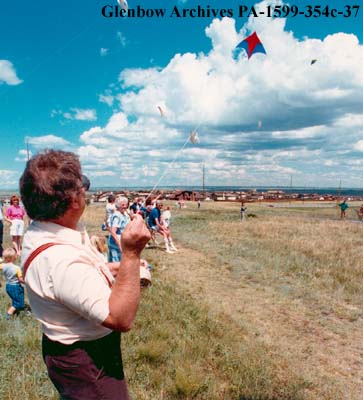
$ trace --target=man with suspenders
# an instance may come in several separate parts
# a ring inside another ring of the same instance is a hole
[[[22,264],[27,291],[34,316],[41,322],[43,334],[42,343],[43,358],[47,367],[49,376],[63,399],[85,400],[102,399],[116,400],[130,399],[124,377],[120,344],[120,332],[126,332],[131,328],[140,300],[140,253],[151,236],[140,216],[136,216],[124,231],[121,244],[124,255],[115,278],[102,257],[91,245],[86,231],[80,227],[79,222],[85,208],[85,193],[89,186],[89,181],[82,173],[78,157],[72,152],[45,150],[28,161],[20,182],[21,199],[32,222],[23,240]]]

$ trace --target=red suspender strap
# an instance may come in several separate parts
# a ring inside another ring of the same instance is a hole
[[[46,243],[40,246],[33,251],[27,259],[25,263],[24,264],[23,270],[23,274],[24,280],[27,271],[32,261],[42,252],[50,247],[55,246],[53,245],[58,245],[61,243],[49,242],[51,243]]]
[[[105,273],[101,270],[100,271],[106,280],[108,284],[109,287],[112,288],[112,284],[111,282]]]
[[[30,255],[27,259],[24,264],[23,271],[23,277],[25,280],[25,276],[28,269],[31,263],[40,253],[49,248],[55,245],[61,245],[61,243],[51,242],[42,245],[35,249]],[[105,273],[100,269],[100,271],[106,280],[110,288],[112,287],[112,283],[111,282]]]

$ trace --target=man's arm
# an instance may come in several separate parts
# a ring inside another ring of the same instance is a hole
[[[124,332],[130,330],[139,305],[140,297],[140,254],[143,249],[150,238],[150,234],[144,223],[143,218],[139,215],[135,215],[134,220],[127,225],[122,235],[121,248],[122,246],[122,259],[118,273],[114,282],[109,300],[109,314],[102,325],[114,330]]]

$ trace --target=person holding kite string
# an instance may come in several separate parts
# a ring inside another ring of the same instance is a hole
[[[123,370],[120,342],[120,333],[130,330],[137,311],[140,299],[140,254],[150,237],[141,216],[136,215],[124,231],[121,242],[123,257],[115,279],[112,275],[102,256],[91,244],[87,232],[78,224],[85,208],[89,180],[83,175],[78,157],[72,152],[46,150],[29,159],[20,180],[20,192],[23,203],[29,216],[33,221],[25,235],[23,243],[22,264],[25,283],[33,313],[42,326],[42,351],[49,377],[63,399],[82,400],[98,400],[102,398],[110,400],[130,400]]]
[[[161,200],[157,200],[155,206],[152,210],[148,218],[148,225],[151,232],[151,235],[155,237],[155,234],[158,233],[163,236],[166,250],[167,253],[173,253],[177,250],[174,245],[171,238],[170,230],[164,227],[162,223],[161,216],[161,211],[163,204]]]

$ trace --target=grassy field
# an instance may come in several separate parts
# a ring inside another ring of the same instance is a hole
[[[360,252],[363,244],[363,224],[353,222],[357,215],[352,207],[348,211],[348,221],[340,221],[335,204],[279,204],[272,207],[267,204],[248,204],[248,214],[253,215],[243,224],[239,219],[239,204],[205,202],[199,211],[194,203],[189,203],[185,209],[173,209],[173,236],[179,251],[171,255],[158,248],[145,250],[143,256],[153,264],[153,285],[143,292],[141,305],[133,330],[122,337],[123,353],[130,390],[134,399],[217,399],[256,400],[361,399],[363,390],[363,343],[362,338],[363,318],[363,270]],[[11,321],[0,320],[0,399],[58,399],[47,377],[40,354],[40,328],[33,319],[22,315]],[[103,206],[88,206],[84,219],[90,232],[100,234],[99,227],[103,217]],[[1,311],[4,315],[9,302],[3,287],[0,299]]]

